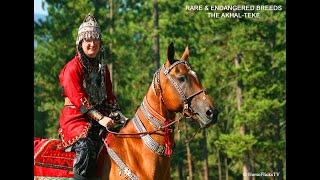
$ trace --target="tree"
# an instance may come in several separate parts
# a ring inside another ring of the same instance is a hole
[[[158,4],[158,0],[154,0],[153,3],[153,19],[154,17],[153,24],[154,28],[153,47],[153,51],[156,70],[160,68],[160,63],[159,46],[159,32],[158,23],[159,19]]]

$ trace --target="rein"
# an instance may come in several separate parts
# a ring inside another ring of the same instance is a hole
[[[173,121],[166,125],[164,125],[152,131],[148,131],[137,133],[120,133],[109,130],[107,126],[106,128],[109,133],[111,133],[117,135],[140,135],[149,134],[153,134],[159,131],[163,131],[163,129],[164,129],[181,120],[184,116],[183,116],[178,119]]]

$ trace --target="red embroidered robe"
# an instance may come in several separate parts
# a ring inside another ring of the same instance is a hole
[[[84,66],[81,64],[78,53],[75,57],[64,66],[59,75],[60,84],[63,88],[63,95],[69,98],[70,102],[75,106],[64,106],[61,112],[61,115],[59,121],[60,126],[59,130],[59,134],[62,140],[63,147],[67,147],[73,144],[79,139],[87,136],[90,127],[89,118],[90,118],[87,114],[83,114],[79,111],[82,104],[83,98],[88,100],[88,96],[83,85],[84,77]],[[106,88],[107,96],[107,102],[113,104],[116,99],[112,91],[112,86],[110,78],[110,73],[107,66],[105,66],[104,83]]]

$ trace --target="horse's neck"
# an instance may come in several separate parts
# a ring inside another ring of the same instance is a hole
[[[154,110],[161,116],[166,120],[173,120],[175,116],[175,114],[174,112],[170,112],[166,107],[163,102],[161,98],[161,95],[156,95],[152,89],[152,87],[150,87],[146,95],[146,98],[149,106]]]
[[[143,143],[141,138],[122,136],[116,136],[114,141],[112,141],[111,147],[126,164],[128,166],[135,172],[137,176],[144,176],[149,178],[147,179],[168,179],[170,166],[170,158],[160,156],[154,152],[150,153],[150,149]],[[172,113],[167,111],[160,98],[158,97],[149,89],[148,93],[146,94],[146,98],[150,107],[160,116],[162,120],[168,120],[173,116]],[[137,110],[136,114],[139,118],[147,131],[151,131],[155,130],[155,129],[144,115],[142,111],[140,106]],[[165,145],[165,133],[163,132],[156,133],[150,134],[153,140],[163,146]],[[120,133],[137,133],[137,130],[134,124],[133,120],[130,120],[126,126],[120,130]],[[155,170],[159,171],[160,175],[158,178],[155,178]],[[113,169],[112,173],[117,174],[118,171],[114,170]],[[173,142],[173,134],[169,137]],[[139,162],[145,162],[143,163],[137,163]],[[125,151],[122,150],[125,149]],[[148,171],[145,170],[148,169]]]

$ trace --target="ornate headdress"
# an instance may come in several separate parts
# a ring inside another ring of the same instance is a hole
[[[88,57],[86,57],[81,46],[81,41],[84,39],[90,39],[92,38],[101,40],[101,32],[100,27],[94,16],[89,13],[84,19],[83,23],[80,26],[78,30],[78,34],[76,42],[76,47],[77,51],[80,55],[80,61],[87,71],[90,72],[95,68],[101,63],[101,59],[104,54],[103,52],[105,48],[101,47],[100,48],[99,52],[97,55],[94,59],[96,60],[92,61],[91,66],[90,65]]]
[[[94,16],[89,13],[85,18],[83,22],[80,26],[78,30],[78,34],[76,42],[77,47],[78,47],[81,40],[84,39],[88,39],[92,38],[97,39],[101,39],[101,31],[99,26]]]

